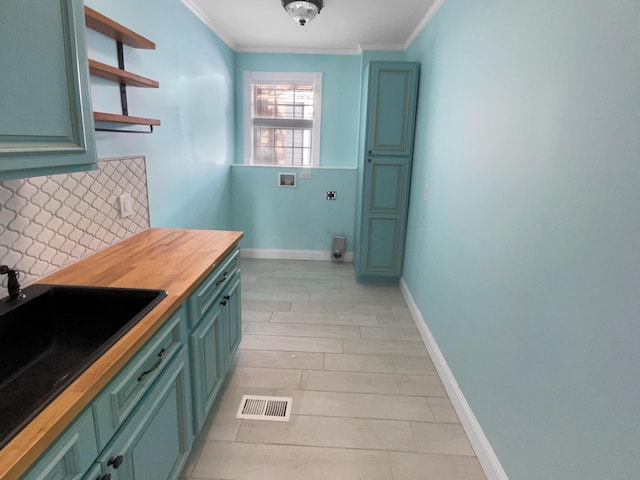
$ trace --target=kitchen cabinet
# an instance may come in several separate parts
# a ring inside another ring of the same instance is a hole
[[[374,284],[397,284],[402,274],[406,224],[408,208],[417,98],[419,64],[410,62],[371,62],[368,69],[366,116],[364,154],[360,162],[355,261],[357,283]]]
[[[201,429],[208,412],[222,383],[224,376],[224,360],[222,346],[224,335],[223,331],[222,306],[215,303],[205,314],[190,336],[193,388],[194,426],[196,430]]]
[[[199,428],[194,428],[194,407],[198,393],[205,391],[199,418],[205,419],[218,392],[218,386],[205,382],[206,388],[198,390],[197,363],[221,376],[217,381],[221,384],[240,340],[240,262],[238,245],[242,232],[159,229],[150,229],[65,268],[43,279],[44,283],[77,283],[98,286],[118,286],[167,290],[167,296],[101,357],[44,411],[45,421],[37,417],[4,448],[0,455],[0,477],[32,480],[62,478],[82,480],[133,479],[175,480],[180,474]],[[191,340],[206,330],[212,318],[215,335],[204,334],[202,345],[194,345]],[[65,410],[82,396],[86,399],[72,410]],[[57,422],[64,422],[62,429],[46,432]],[[220,358],[218,365],[211,369],[210,358]],[[66,418],[56,418],[59,412],[69,412]],[[34,446],[40,441],[46,445],[36,450]]]
[[[52,480],[56,479],[79,480],[83,478],[93,463],[98,453],[93,418],[91,408],[87,408],[54,443],[47,452],[37,461],[23,478],[23,480]]]
[[[187,306],[182,304],[161,329],[136,355],[119,373],[116,377],[96,398],[93,402],[93,406],[96,422],[99,447],[104,448],[111,439],[149,394],[148,393],[163,370],[165,364],[187,345]]]
[[[111,476],[111,480],[155,480],[174,479],[178,477],[185,463],[191,447],[191,429],[189,371],[187,352],[184,346],[168,364],[144,400],[99,457],[102,474]]]
[[[0,61],[3,69],[0,84],[0,180],[93,169],[97,168],[94,128],[90,101],[89,78],[85,40],[83,0],[61,0],[53,2],[44,2],[36,0],[4,0],[0,5]]]
[[[186,306],[182,305],[166,323],[107,386],[83,413],[35,464],[23,478],[27,480],[37,480],[64,478],[93,480],[107,474],[112,479],[177,479],[185,463],[193,441],[190,374],[188,358]],[[88,477],[97,471],[101,475]]]
[[[194,325],[190,338],[193,391],[194,427],[198,432],[202,427],[231,364],[232,359],[241,339],[241,323],[239,250],[235,249],[218,269],[211,273],[189,299],[191,324]]]

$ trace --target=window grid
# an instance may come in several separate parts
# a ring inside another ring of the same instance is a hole
[[[310,166],[312,162],[311,153],[314,110],[314,84],[299,84],[293,85],[283,84],[253,83],[251,90],[253,149],[253,163],[262,164],[305,166]]]

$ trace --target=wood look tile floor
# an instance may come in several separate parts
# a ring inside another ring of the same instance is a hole
[[[398,287],[364,286],[356,284],[352,265],[327,262],[286,261],[242,259],[243,338],[230,372],[203,430],[197,438],[183,478],[217,480],[324,480],[328,478],[340,480],[482,480],[486,479],[425,348]],[[287,396],[293,398],[292,416],[288,423],[236,419],[234,415],[244,394]]]

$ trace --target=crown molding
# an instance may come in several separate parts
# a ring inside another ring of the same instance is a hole
[[[404,45],[405,52],[409,48],[424,29],[427,25],[433,18],[445,2],[447,0],[435,0],[434,2],[427,12],[425,16],[415,29],[407,40]]]
[[[274,48],[243,46],[238,46],[207,16],[193,3],[193,0],[180,0],[184,5],[225,43],[230,48],[235,52],[242,53],[272,53],[295,54],[356,55],[362,54],[365,51],[406,51],[433,18],[446,0],[435,0],[427,12],[425,16],[417,26],[404,44],[361,44],[354,48],[336,49],[292,48]]]
[[[221,29],[216,26],[211,20],[208,16],[207,16],[194,4],[192,0],[181,0],[182,3],[200,20],[211,30],[230,48],[235,51],[237,47],[233,41],[225,34],[221,33]]]
[[[360,44],[361,51],[405,51],[406,49],[404,44]]]
[[[306,54],[329,55],[358,55],[362,53],[361,48],[343,49],[328,49],[306,48],[277,48],[244,46],[234,49],[235,52],[240,53],[269,53],[292,54]]]

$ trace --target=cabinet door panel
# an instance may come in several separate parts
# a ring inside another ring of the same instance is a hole
[[[100,448],[104,447],[120,427],[135,410],[162,371],[167,362],[179,351],[186,342],[186,309],[184,304],[174,313],[166,323],[99,395],[93,403],[93,407],[98,427],[98,437]]]
[[[190,447],[190,434],[191,428],[188,391],[190,387],[185,348],[170,363],[144,401],[104,451],[100,459],[103,471],[111,475],[112,480],[161,480],[177,478],[186,460]],[[112,461],[121,457],[121,464],[115,469]]]
[[[227,319],[226,366],[225,371],[228,370],[231,361],[238,347],[242,337],[241,306],[241,292],[240,285],[241,281],[240,272],[238,272],[231,281],[230,286],[226,293],[228,297],[226,308],[227,310],[225,318]]]
[[[399,270],[400,256],[399,240],[401,235],[401,223],[399,219],[395,218],[370,218],[368,224],[368,238],[366,262],[366,269],[367,273],[394,273]]]
[[[4,0],[0,6],[0,44],[12,47],[0,49],[0,64],[4,67],[0,80],[0,178],[9,178],[37,174],[86,169],[97,164],[90,102],[82,0],[59,0],[48,2],[36,0]],[[69,167],[64,170],[50,170],[50,168]]]
[[[414,64],[400,64],[393,62],[374,62],[370,67],[370,76],[367,130],[367,151],[375,155],[411,155],[413,147],[417,90],[417,72],[418,66]]]
[[[388,162],[380,161],[376,160],[368,171],[367,182],[370,194],[369,203],[369,211],[372,213],[382,213],[380,212],[400,214],[404,206],[404,193],[408,183],[409,176],[407,171],[409,167],[408,161],[399,161],[392,160]]]
[[[194,409],[194,422],[196,431],[200,430],[224,378],[224,349],[222,348],[224,336],[222,306],[215,302],[196,328],[192,333],[190,338]]]
[[[365,166],[362,223],[361,261],[359,262],[358,275],[383,275],[399,278],[402,266],[406,219],[408,206],[408,196],[411,162],[409,157],[373,157]]]
[[[82,479],[93,463],[98,453],[92,412],[90,408],[83,413],[31,468],[24,476],[22,480],[56,480],[60,479],[71,480],[77,480]]]

